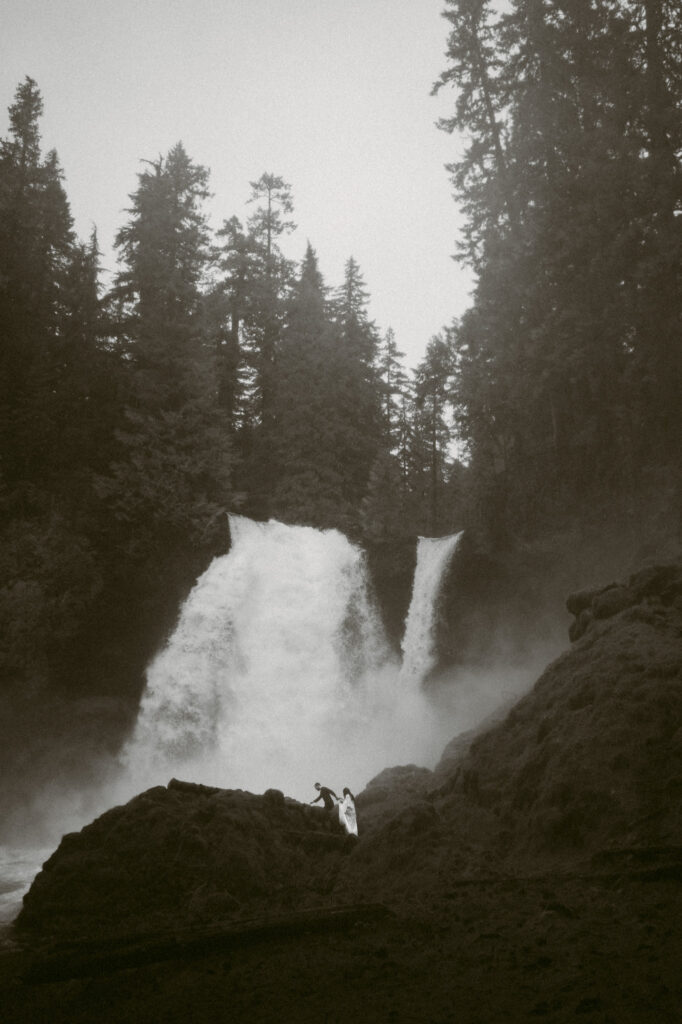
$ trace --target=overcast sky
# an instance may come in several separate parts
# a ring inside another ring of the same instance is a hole
[[[391,325],[410,365],[422,357],[429,338],[468,306],[469,279],[453,260],[459,217],[444,164],[456,156],[455,139],[435,128],[437,117],[451,113],[454,97],[449,91],[430,97],[431,86],[443,68],[448,26],[441,16],[442,0],[5,0],[0,4],[0,134],[7,135],[7,109],[26,74],[35,79],[44,99],[43,149],[57,149],[78,234],[85,239],[96,224],[106,267],[115,267],[112,246],[143,158],[154,159],[181,140],[193,160],[210,168],[213,197],[209,209],[212,227],[234,214],[245,220],[249,183],[266,171],[283,176],[292,186],[298,230],[286,246],[287,254],[300,260],[309,238],[328,286],[340,284],[346,259],[352,254],[361,266],[371,297],[370,314],[383,332]]]

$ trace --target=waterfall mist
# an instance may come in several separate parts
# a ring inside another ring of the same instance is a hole
[[[186,600],[173,636],[150,667],[135,731],[122,756],[131,793],[179,774],[200,782],[260,792],[272,786],[300,799],[312,799],[314,781],[359,790],[375,773],[395,762],[434,763],[453,729],[419,686],[427,665],[432,614],[417,615],[407,647],[411,670],[406,675],[390,650],[370,596],[364,554],[341,533],[272,522],[258,523],[239,516],[230,517],[232,544],[229,554],[214,560]],[[449,561],[445,552],[427,573],[432,582]],[[420,604],[430,601],[425,581],[414,594]],[[458,538],[446,538],[451,555]]]
[[[149,668],[135,727],[123,750],[84,759],[77,783],[57,769],[14,808],[4,833],[9,842],[49,844],[68,831],[80,828],[102,811],[174,776],[211,785],[261,792],[272,787],[300,800],[312,800],[314,781],[359,792],[375,774],[392,765],[413,763],[434,768],[448,742],[527,690],[543,663],[537,661],[522,671],[461,671],[434,675],[434,628],[441,583],[461,535],[419,541],[412,597],[400,657],[389,646],[370,592],[364,553],[340,532],[231,517],[231,552],[214,560],[195,585],[181,609],[176,629]]]

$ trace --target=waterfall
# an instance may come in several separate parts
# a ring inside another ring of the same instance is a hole
[[[150,666],[136,727],[123,755],[134,792],[153,784],[165,784],[173,774],[211,784],[260,792],[272,786],[300,799],[313,799],[313,781],[357,790],[388,764],[435,759],[450,731],[443,733],[418,685],[409,692],[398,686],[400,667],[384,637],[383,627],[370,599],[364,553],[340,532],[230,516],[231,551],[214,560],[196,584],[183,606],[175,632]],[[427,580],[436,580],[433,568],[413,595],[412,603],[429,600]],[[416,667],[418,644],[409,647],[413,679],[422,678]]]
[[[435,627],[439,596],[445,572],[450,563],[462,533],[438,538],[418,537],[417,558],[411,601],[408,611],[402,644],[403,660],[400,679],[408,686],[418,686],[437,662]]]
[[[346,764],[350,773],[358,733],[376,695],[375,680],[392,664],[380,620],[369,599],[364,554],[341,533],[274,522],[257,523],[240,516],[230,516],[232,544],[229,554],[215,559],[191,591],[169,643],[150,666],[135,732],[124,756],[136,775],[166,781],[167,773],[189,764],[204,780],[231,787],[309,789],[331,757]]]

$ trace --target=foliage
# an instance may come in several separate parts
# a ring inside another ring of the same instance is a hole
[[[646,495],[655,466],[674,482],[676,493],[669,510],[680,507],[682,473],[679,444],[682,355],[679,337],[681,232],[679,155],[682,149],[680,16],[678,6],[664,1],[601,0],[593,4],[520,0],[502,8],[482,0],[447,0],[445,14],[450,25],[448,65],[434,88],[455,88],[455,111],[441,126],[464,134],[469,142],[461,158],[450,166],[455,193],[467,216],[459,255],[478,274],[474,305],[451,330],[455,369],[453,397],[457,421],[471,461],[474,517],[497,542],[506,543],[511,531],[535,537],[560,516],[585,517],[591,507],[632,506],[634,531],[648,531]]]
[[[458,254],[477,274],[472,308],[432,338],[419,365],[409,372],[391,329],[382,334],[369,317],[369,290],[352,256],[336,289],[326,286],[311,245],[298,265],[283,252],[294,214],[291,185],[270,171],[251,182],[248,218],[227,217],[213,233],[205,212],[210,173],[177,144],[165,155],[143,163],[118,240],[119,271],[103,296],[96,233],[85,243],[76,239],[57,155],[40,153],[42,97],[32,78],[19,84],[0,151],[0,370],[9,385],[0,397],[1,662],[14,681],[72,684],[94,665],[121,691],[131,692],[196,575],[227,542],[224,518],[229,511],[341,529],[383,551],[412,537],[468,529],[482,553],[574,531],[619,513],[638,541],[668,531],[681,506],[681,284],[682,18],[669,0],[516,0],[502,7],[485,0],[444,0],[449,32],[446,67],[434,88],[454,91],[453,114],[440,125],[468,141],[449,169],[466,221]]]
[[[271,172],[251,182],[251,213],[245,225],[233,215],[214,235],[204,212],[210,175],[178,142],[165,156],[143,161],[124,222],[116,237],[120,268],[103,296],[96,230],[86,243],[76,239],[57,155],[41,155],[39,123],[44,103],[35,82],[28,78],[17,88],[8,138],[0,142],[0,360],[10,386],[0,397],[0,620],[3,636],[0,657],[5,679],[19,690],[62,689],[78,694],[96,686],[135,696],[143,667],[171,624],[181,598],[212,555],[225,550],[225,515],[232,509],[346,531],[388,544],[426,522],[423,476],[437,469],[439,497],[447,470],[448,431],[442,416],[437,427],[438,455],[419,456],[419,421],[433,401],[425,377],[416,398],[392,332],[383,341],[368,314],[369,293],[357,262],[350,256],[338,288],[326,288],[311,245],[297,268],[280,245],[294,226],[291,186]]]

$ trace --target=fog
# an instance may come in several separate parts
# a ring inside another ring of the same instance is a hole
[[[475,728],[508,707],[531,686],[552,652],[541,650],[524,666],[450,670],[434,676],[434,614],[441,581],[458,538],[430,541],[421,548],[402,661],[389,646],[370,598],[364,556],[341,533],[233,518],[231,554],[216,559],[198,581],[182,609],[175,632],[148,670],[146,687],[135,726],[121,751],[97,751],[96,715],[89,724],[94,734],[75,731],[70,742],[57,743],[49,758],[33,763],[5,820],[2,841],[14,846],[56,846],[62,834],[82,827],[103,811],[171,778],[260,793],[273,787],[303,802],[315,798],[315,780],[339,792],[345,786],[358,793],[385,767],[412,763],[433,769],[451,738]],[[81,757],[72,747],[81,743]]]

